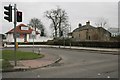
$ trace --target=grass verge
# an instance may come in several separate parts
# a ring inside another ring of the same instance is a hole
[[[3,50],[2,53],[2,60],[3,58],[2,63],[2,70],[12,69],[13,68],[13,64],[12,66],[9,61],[13,61],[14,59],[14,51],[12,50]],[[30,52],[16,51],[16,59],[19,60],[30,60],[44,57],[44,55],[40,54],[39,55],[35,53],[31,52]]]

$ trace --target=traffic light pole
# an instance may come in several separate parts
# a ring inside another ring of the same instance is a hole
[[[22,22],[22,12],[21,11],[17,11],[16,4],[14,4],[13,9],[14,7],[13,11],[14,9],[14,23],[13,21],[14,27],[14,34],[13,32],[14,40],[14,58],[15,66],[17,66],[17,62],[16,49],[17,46],[16,41],[16,26],[17,22]],[[7,11],[4,11],[4,13],[6,16],[5,15],[4,19],[10,22],[12,22],[12,7],[10,3],[9,6],[4,6],[4,9]]]
[[[16,26],[17,22],[16,19],[17,21],[16,16],[17,16],[16,13],[16,4],[14,4],[14,58],[15,66],[17,66],[17,65],[16,52]]]

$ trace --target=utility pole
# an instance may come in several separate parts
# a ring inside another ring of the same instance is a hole
[[[17,66],[17,62],[16,55],[16,23],[17,25],[16,19],[17,15],[16,14],[16,4],[14,4],[14,45],[15,43],[14,48],[14,56],[15,66]]]

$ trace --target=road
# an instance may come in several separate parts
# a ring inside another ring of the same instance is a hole
[[[100,54],[103,53],[111,53],[109,52],[92,51],[80,50],[75,50],[65,49],[47,48],[42,48],[42,53],[46,53],[59,55],[63,59],[60,62],[47,67],[31,70],[27,71],[15,72],[7,72],[2,74],[3,78],[118,78],[118,55],[106,54]],[[26,51],[32,51],[32,48],[19,48],[19,50]]]

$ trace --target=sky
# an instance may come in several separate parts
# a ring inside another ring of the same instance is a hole
[[[2,16],[2,22],[1,20],[0,26],[3,26],[0,29],[1,30],[0,32],[3,33],[4,33],[8,31],[13,28],[13,22],[9,22],[4,19],[4,6],[6,6],[10,4],[14,5],[15,3],[17,6],[17,8],[18,10],[23,12],[23,22],[21,22],[17,23],[17,25],[21,23],[28,24],[29,24],[30,19],[35,17],[36,18],[41,19],[42,22],[45,26],[46,30],[48,34],[51,34],[51,30],[50,25],[51,21],[47,18],[44,16],[44,12],[48,10],[55,9],[58,5],[61,9],[65,10],[69,18],[68,20],[71,25],[71,31],[78,27],[78,24],[81,23],[83,25],[85,25],[88,20],[92,23],[89,23],[94,26],[95,26],[96,20],[102,17],[108,20],[108,22],[109,26],[105,28],[112,28],[110,27],[114,28],[118,27],[118,2],[116,1],[111,1],[111,0],[104,2],[100,1],[96,2],[92,1],[90,3],[90,0],[85,2],[81,1],[82,2],[76,1],[71,0],[73,1],[56,2],[58,1],[53,2],[47,1],[43,2],[36,0],[31,0],[27,2],[22,1],[20,2],[14,1],[16,2],[10,1],[12,2],[5,0],[0,7],[3,10],[0,10],[1,18]]]

